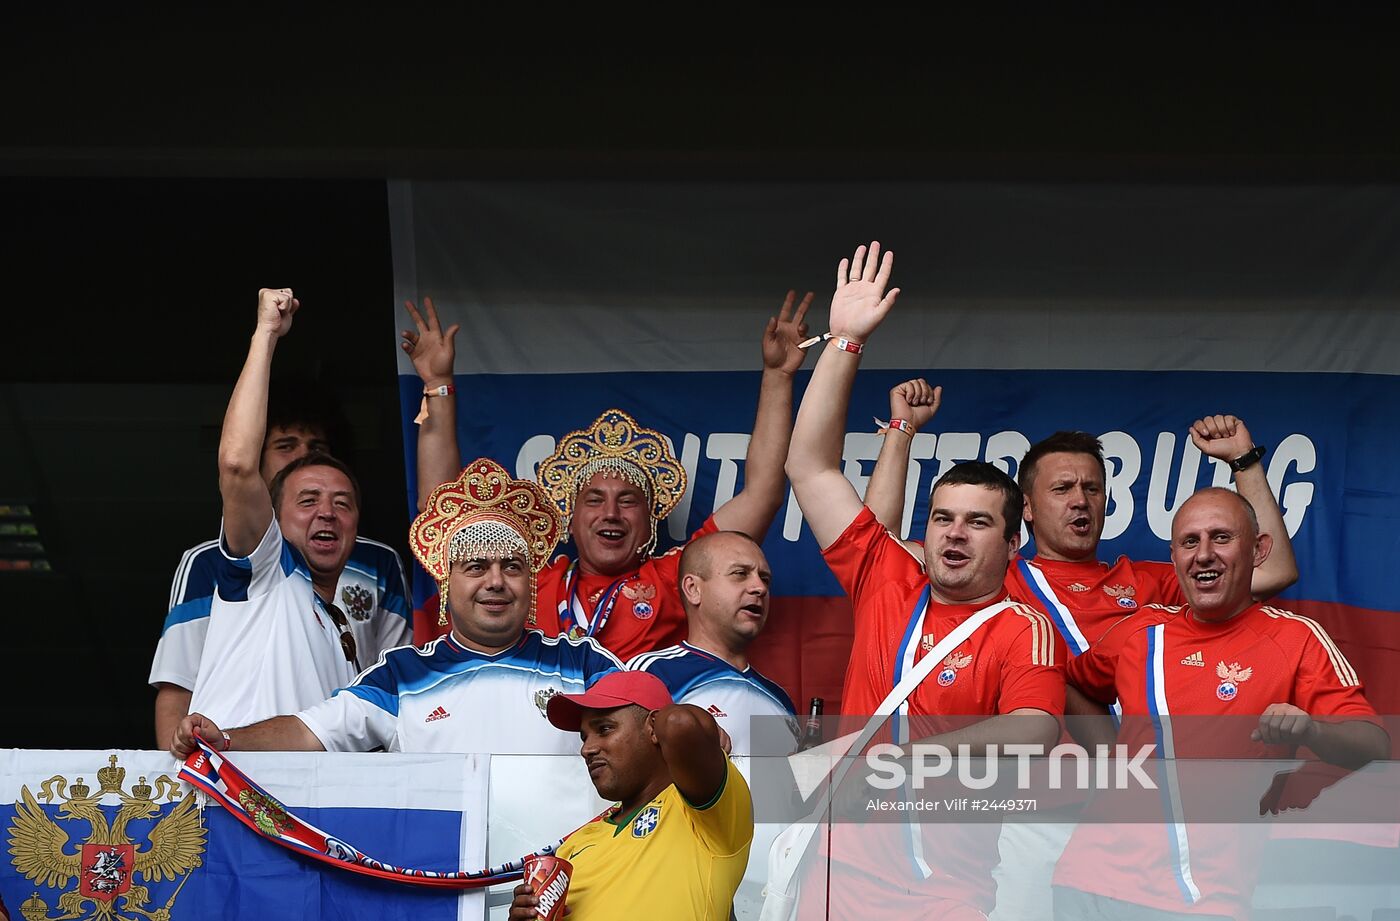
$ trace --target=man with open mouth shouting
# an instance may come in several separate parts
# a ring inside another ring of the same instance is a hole
[[[622,659],[680,642],[686,634],[686,617],[677,588],[679,549],[654,557],[659,526],[683,498],[688,483],[685,470],[660,432],[641,426],[630,414],[616,408],[605,410],[588,428],[570,432],[558,441],[555,452],[539,464],[538,479],[565,518],[575,557],[559,556],[540,573],[535,626],[548,635],[591,636]],[[781,506],[785,484],[783,465],[792,431],[792,380],[805,355],[798,343],[806,332],[805,315],[812,293],[794,306],[796,291],[789,291],[778,316],[769,318],[762,340],[763,371],[757,410],[744,467],[744,487],[706,520],[691,538],[723,530],[742,531],[761,542]],[[424,298],[422,313],[411,302],[405,305],[416,327],[403,333],[403,345],[425,385],[417,464],[420,502],[435,485],[455,477],[460,466],[453,376],[456,325],[443,329],[430,298]],[[448,626],[445,615],[438,618],[438,631]]]
[[[348,562],[356,548],[361,503],[359,486],[348,467],[316,445],[265,480],[268,393],[273,355],[279,341],[289,332],[300,304],[290,288],[260,289],[255,329],[244,365],[226,411],[218,453],[219,486],[223,502],[223,519],[214,576],[218,589],[213,597],[189,706],[227,725],[241,725],[308,707],[348,683],[385,648],[379,636],[373,644],[358,641],[350,620],[373,615],[376,593],[356,583],[353,593],[336,595]],[[407,620],[396,616],[397,629],[381,636],[388,645],[408,640]]]

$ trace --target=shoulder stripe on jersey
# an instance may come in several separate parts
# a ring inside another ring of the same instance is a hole
[[[623,669],[623,664],[614,653],[604,647],[593,637],[586,636],[574,638],[565,634],[554,637],[549,637],[536,630],[535,632],[540,634],[540,641],[546,645],[557,646],[561,640],[575,648],[587,646],[614,662],[618,669]]]
[[[191,568],[195,558],[204,552],[217,546],[219,542],[217,538],[194,546],[186,551],[182,556],[172,583],[172,588],[168,606],[168,611],[176,606],[183,597]]]
[[[921,572],[926,572],[926,567],[924,559],[912,551],[903,539],[899,538],[892,530],[886,528],[885,533],[890,538],[916,562]]]
[[[1272,618],[1293,620],[1305,624],[1326,651],[1332,664],[1338,681],[1345,687],[1360,686],[1361,682],[1356,672],[1340,649],[1321,625],[1310,618],[1284,610],[1266,606],[1262,609]]]
[[[679,658],[686,655],[686,650],[678,645],[658,650],[640,653],[631,658],[625,665],[626,670],[637,671],[645,671],[654,663],[663,659]]]
[[[1045,614],[1025,605],[1015,604],[1009,610],[1027,619],[1032,624],[1032,641],[1031,664],[1051,667],[1055,665],[1052,637],[1053,624]]]
[[[397,557],[397,551],[391,546],[383,542],[361,536],[357,536],[356,543],[370,545],[392,553]]]
[[[1032,593],[1037,597],[1044,609],[1044,613],[1050,616],[1055,626],[1065,640],[1068,647],[1074,655],[1081,654],[1088,649],[1090,644],[1080,628],[1071,610],[1059,597],[1041,569],[1029,560],[1020,557],[1015,565]]]

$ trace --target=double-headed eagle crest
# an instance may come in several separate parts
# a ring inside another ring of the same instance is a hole
[[[41,782],[38,798],[24,785],[9,830],[9,853],[17,870],[40,887],[66,889],[58,898],[56,915],[36,892],[19,906],[19,914],[27,921],[60,921],[64,919],[132,919],[141,917],[157,921],[169,921],[174,901],[192,869],[202,864],[206,838],[192,791],[180,798],[180,785],[165,774],[156,779],[154,792],[144,776],[128,792],[123,789],[125,771],[112,754],[108,765],[96,771],[100,789],[93,794],[80,776],[71,785],[60,775]],[[141,849],[128,837],[128,824],[157,816],[162,800],[179,802],[149,830],[147,847]],[[151,910],[148,884],[177,879],[185,876],[164,906]],[[110,823],[102,801],[114,797],[121,803]],[[55,822],[39,803],[58,803]],[[79,845],[70,843],[82,831],[74,825],[86,825],[89,832]],[[124,900],[120,913],[115,905],[118,898]],[[76,878],[77,888],[67,888]]]
[[[1239,685],[1248,680],[1252,675],[1252,667],[1246,667],[1242,668],[1237,661],[1227,666],[1222,659],[1217,666],[1217,675],[1221,680],[1216,692],[1219,699],[1227,702],[1234,699],[1239,691]]]

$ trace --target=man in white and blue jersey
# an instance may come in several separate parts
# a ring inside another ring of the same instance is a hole
[[[175,728],[188,712],[209,628],[211,611],[227,561],[216,538],[196,545],[185,552],[174,576],[167,614],[153,660],[149,681],[156,689],[155,722],[157,747],[166,748]],[[376,661],[380,652],[411,642],[411,614],[402,562],[397,552],[388,545],[358,535],[333,597],[345,613],[362,661]],[[267,433],[262,448],[260,473],[268,484],[288,464],[311,453],[330,451],[331,423],[323,408],[283,388],[280,401],[274,397],[268,404]]]
[[[374,596],[364,584],[341,585],[358,533],[360,490],[346,464],[295,439],[275,438],[271,443],[272,454],[309,450],[266,480],[268,397],[273,355],[300,305],[289,288],[260,290],[255,327],[245,362],[226,411],[219,444],[218,471],[224,518],[213,564],[214,591],[191,691],[190,706],[228,725],[244,725],[276,715],[297,712],[352,680],[371,656],[377,657],[383,636],[364,649],[351,623],[373,615]],[[393,640],[407,636],[407,619],[399,618],[401,625]]]
[[[223,598],[248,603],[251,570],[220,550],[220,540],[212,539],[189,548],[176,569],[169,606],[151,667],[150,684],[155,687],[155,744],[166,748],[177,724],[188,713],[209,633],[215,598],[223,584]],[[375,662],[380,652],[412,641],[412,620],[399,553],[382,543],[355,535],[349,558],[327,599],[342,611],[361,662]],[[258,472],[268,494],[274,479],[286,466],[308,455],[328,452],[333,438],[343,434],[339,414],[312,389],[284,385],[263,399],[263,436],[258,455]],[[215,633],[239,633],[239,627],[251,627],[244,605],[220,616],[244,624],[231,623]],[[222,641],[210,662],[231,653]]]
[[[523,627],[535,604],[534,577],[557,545],[564,526],[558,511],[536,482],[514,479],[494,461],[477,459],[458,478],[435,489],[409,532],[414,554],[433,578],[452,620],[452,632],[420,648],[409,646],[394,650],[333,696],[292,716],[281,716],[228,732],[201,714],[193,713],[178,728],[170,750],[180,758],[192,751],[194,734],[226,749],[363,751],[381,747],[389,751],[518,754],[573,754],[578,741],[555,730],[545,716],[548,699],[559,693],[581,693],[599,676],[621,668],[621,662],[591,639],[554,638]]]
[[[768,718],[768,723],[791,733],[792,748],[786,753],[764,747],[764,754],[786,754],[797,747],[797,726],[793,704],[783,688],[753,669],[746,651],[766,625],[770,596],[771,572],[761,547],[748,535],[734,531],[722,531],[698,537],[685,546],[679,565],[679,590],[687,614],[688,634],[683,643],[633,657],[627,668],[646,671],[662,679],[676,702],[696,705],[708,711],[731,738],[733,755],[753,754],[751,718]]]

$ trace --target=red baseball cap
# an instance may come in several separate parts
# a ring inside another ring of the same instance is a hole
[[[580,731],[583,709],[607,710],[635,704],[653,712],[674,703],[663,681],[651,673],[636,671],[613,671],[605,674],[582,694],[557,694],[549,699],[546,710],[549,721],[559,729],[572,732]]]

